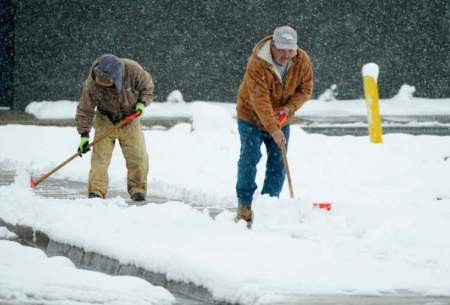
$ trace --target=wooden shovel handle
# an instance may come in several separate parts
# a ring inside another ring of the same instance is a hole
[[[286,173],[287,176],[289,189],[290,197],[292,199],[294,198],[294,194],[293,189],[291,176],[288,162],[287,155],[286,146],[284,145],[280,147],[280,148],[282,155],[283,160]]]
[[[131,122],[141,114],[139,112],[135,112],[125,117],[125,118],[120,122],[112,127],[103,134],[97,137],[90,143],[86,146],[89,148],[93,146],[97,143],[101,141],[113,132],[118,129]],[[37,179],[36,181],[31,178],[31,187],[34,188],[43,181],[45,180],[54,173],[70,162],[78,156],[82,157],[81,156],[80,152],[76,152],[76,153],[72,155],[67,159],[58,165],[50,171]]]

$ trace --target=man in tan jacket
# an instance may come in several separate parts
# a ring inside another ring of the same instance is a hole
[[[248,62],[244,77],[240,86],[237,99],[237,108],[238,126],[241,143],[236,189],[238,204],[236,220],[243,219],[251,224],[253,215],[251,209],[254,191],[258,188],[255,182],[256,172],[256,167],[261,157],[260,147],[264,142],[267,152],[267,160],[265,178],[261,193],[279,197],[285,177],[285,171],[280,150],[281,147],[287,145],[289,137],[289,124],[295,112],[311,97],[313,88],[313,74],[310,59],[306,52],[297,46],[297,32],[289,26],[283,26],[275,29],[274,34],[264,38],[255,46]],[[277,117],[284,117],[288,119],[283,123],[277,122]]]
[[[76,114],[76,125],[80,136],[79,152],[84,154],[88,151],[89,133],[93,125],[95,129],[95,138],[103,134],[126,116],[136,111],[142,115],[144,108],[153,101],[154,84],[150,75],[137,62],[130,59],[120,58],[110,54],[104,54],[95,60],[84,83]],[[118,140],[126,161],[127,172],[127,188],[132,200],[137,201],[144,201],[147,189],[148,161],[148,156],[140,119],[138,117],[130,123],[117,130],[104,139],[94,144],[91,160],[91,167],[89,175],[88,198],[105,198],[108,186],[108,169],[116,140]]]

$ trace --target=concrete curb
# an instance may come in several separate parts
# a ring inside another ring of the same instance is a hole
[[[98,253],[86,251],[79,247],[57,242],[52,240],[44,233],[33,229],[32,227],[20,225],[13,225],[4,221],[0,217],[0,226],[5,226],[9,231],[13,232],[25,243],[41,249],[49,256],[64,256],[68,258],[79,268],[92,270],[112,275],[126,275],[139,277],[149,282],[153,285],[164,287],[172,293],[188,297],[199,301],[203,304],[218,305],[234,305],[224,301],[215,300],[209,290],[204,287],[193,284],[168,279],[166,274],[158,273],[128,264],[121,264],[118,260]]]

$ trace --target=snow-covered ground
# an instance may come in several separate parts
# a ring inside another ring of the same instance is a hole
[[[385,134],[383,144],[370,144],[368,137],[336,137],[305,133],[299,126],[292,126],[288,155],[296,199],[289,199],[286,184],[279,200],[257,195],[254,202],[255,222],[250,232],[243,223],[234,224],[232,213],[225,210],[214,219],[182,202],[187,201],[202,205],[230,208],[235,206],[234,188],[239,147],[239,137],[228,105],[198,102],[194,104],[172,103],[174,117],[188,106],[194,120],[193,124],[179,124],[168,130],[144,130],[150,157],[149,191],[175,199],[167,203],[128,207],[124,198],[94,199],[52,199],[40,197],[29,188],[29,174],[38,175],[48,171],[73,153],[78,145],[79,137],[74,127],[0,126],[0,138],[4,144],[0,149],[0,165],[4,168],[15,168],[18,173],[17,181],[12,185],[0,187],[0,217],[9,222],[31,226],[46,233],[54,240],[71,244],[116,258],[120,261],[167,274],[169,278],[193,283],[207,287],[217,298],[244,304],[272,304],[297,294],[409,294],[450,296],[450,241],[445,235],[450,229],[450,137]],[[432,100],[409,101],[408,114],[419,115],[424,113],[450,114],[450,104],[448,99],[437,102]],[[59,177],[86,182],[89,168],[89,155],[75,160],[54,175]],[[125,189],[125,168],[120,149],[116,148],[109,171],[111,187]],[[333,108],[333,103],[339,103],[340,111],[354,113],[351,105],[340,101],[329,102],[311,101],[300,112],[307,112],[315,103]],[[321,201],[332,202],[332,211],[313,209],[312,204]],[[265,162],[265,154],[259,165],[257,181],[261,187]],[[22,269],[11,267],[6,279],[15,277]],[[152,104],[145,114],[151,116],[155,109]],[[364,101],[360,101],[361,113],[365,111]]]
[[[11,232],[5,227],[0,227],[0,240],[5,239],[13,239],[17,238],[17,235]]]
[[[153,286],[144,280],[135,277],[125,276],[111,276],[96,272],[76,269],[72,262],[64,257],[53,257],[49,258],[40,249],[22,246],[14,241],[0,240],[0,303],[15,304],[36,304],[49,305],[54,304],[77,305],[85,304],[124,305],[156,305],[171,304],[175,301],[173,297],[165,288]]]

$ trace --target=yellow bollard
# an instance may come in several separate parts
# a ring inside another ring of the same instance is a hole
[[[368,64],[363,67],[363,74],[364,88],[365,98],[368,116],[368,127],[370,139],[371,143],[382,143],[382,132],[381,119],[379,107],[379,97],[377,80],[378,74],[378,65],[371,63],[373,64]]]

